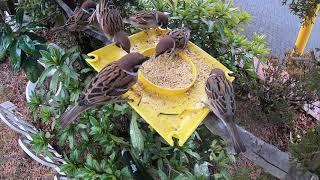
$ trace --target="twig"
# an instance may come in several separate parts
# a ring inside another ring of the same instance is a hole
[[[68,17],[72,16],[73,14],[73,10],[61,0],[55,0],[63,10],[64,10]]]

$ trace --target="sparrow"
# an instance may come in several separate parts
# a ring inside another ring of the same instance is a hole
[[[162,12],[156,11],[152,11],[148,12],[141,12],[133,16],[129,17],[128,22],[132,25],[136,27],[146,29],[151,28],[155,28],[160,27],[164,29],[167,29],[169,21],[168,18],[168,16]]]
[[[105,104],[122,102],[126,101],[119,96],[125,93],[137,82],[138,76],[138,71],[140,67],[150,57],[146,57],[139,53],[130,53],[119,59],[119,60],[108,65],[104,68],[92,79],[88,85],[84,90],[81,95],[77,104],[73,107],[62,114],[59,120],[60,124],[65,127],[75,120],[81,113],[97,105],[101,105]]]
[[[116,6],[114,4],[112,0],[102,0],[97,4],[95,12],[90,19],[91,22],[97,21],[99,28],[107,37],[112,38],[113,42],[115,42],[116,45],[124,50],[128,53],[130,53],[131,44],[127,35],[124,31],[124,27],[123,20],[121,16],[120,12]]]
[[[87,1],[83,2],[80,8],[76,9],[73,15],[69,17],[64,26],[53,29],[53,31],[57,32],[65,29],[72,32],[75,31],[81,31],[83,30],[90,25],[91,25],[90,19],[94,13],[97,5],[94,1],[90,0],[85,0]]]
[[[226,127],[229,133],[235,150],[238,155],[241,152],[245,152],[246,149],[241,139],[234,120],[235,108],[236,110],[234,92],[233,87],[231,82],[227,80],[224,72],[220,69],[214,69],[211,73],[206,82],[205,87],[205,91],[207,95],[208,99],[208,106],[211,111],[221,120]]]
[[[184,49],[187,45],[190,38],[190,36],[191,30],[190,30],[186,28],[176,28],[166,34],[159,42],[156,46],[156,57],[157,57],[162,54],[167,53],[175,53],[179,51]]]

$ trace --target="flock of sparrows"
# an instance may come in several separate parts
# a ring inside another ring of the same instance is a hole
[[[101,0],[98,4],[90,0],[86,0],[81,6],[69,19],[66,23],[65,27],[71,31],[81,30],[86,26],[93,26],[104,33],[106,36],[111,37],[116,45],[129,53],[116,61],[108,65],[97,74],[90,82],[82,93],[77,104],[73,107],[62,114],[59,121],[63,128],[71,123],[83,112],[97,105],[101,105],[111,103],[117,103],[127,101],[119,96],[127,92],[137,81],[139,67],[150,58],[136,52],[130,53],[130,42],[124,30],[123,20],[117,7],[113,4],[112,0]],[[235,101],[233,89],[231,82],[227,80],[224,72],[219,69],[214,69],[211,73],[206,82],[205,91],[208,98],[207,106],[226,126],[229,133],[236,152],[238,153],[246,151],[246,149],[242,142],[234,122],[235,106]],[[178,28],[172,30],[163,37],[156,46],[156,57],[166,53],[173,54],[185,48],[189,40],[191,31],[186,28]],[[139,27],[144,29],[149,28],[168,28],[168,16],[162,12],[154,11],[149,12],[142,12],[130,17],[127,21],[134,26]]]

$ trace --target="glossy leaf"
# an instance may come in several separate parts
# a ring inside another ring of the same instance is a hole
[[[16,22],[19,27],[21,27],[22,26],[24,14],[24,10],[21,8],[19,8],[16,13],[16,17],[15,15],[16,19]]]
[[[210,176],[209,167],[208,169],[208,164],[207,162],[203,162],[205,163],[198,165],[200,164],[196,164],[194,168],[194,172],[195,176],[199,177],[204,176],[204,177],[208,177]]]
[[[41,74],[39,78],[39,79],[38,83],[41,84],[42,84],[48,75],[50,71],[52,71],[54,69],[51,65],[50,67],[45,68],[43,72]]]
[[[36,41],[40,43],[45,43],[46,41],[46,39],[40,36],[39,36],[36,34],[32,32],[25,32],[25,35],[29,36],[31,40],[32,39],[34,41]]]
[[[37,61],[36,59],[29,58],[25,60],[24,60],[22,64],[22,67],[27,76],[27,77],[32,83],[36,82],[42,73],[44,69]]]
[[[34,43],[29,37],[25,35],[26,36],[24,36],[18,41],[19,47],[20,48],[26,53],[30,55],[35,57],[40,58],[40,54],[36,49]]]
[[[50,84],[50,90],[52,90],[55,94],[57,91],[58,84],[59,82],[59,77],[60,79],[59,73],[54,73],[54,74],[51,79]]]
[[[5,56],[7,52],[7,50],[11,44],[12,42],[13,41],[11,36],[5,33],[1,33],[0,40],[0,62],[2,61]]]
[[[21,52],[22,52],[20,47],[19,49],[18,42],[17,44],[16,40],[10,48],[10,59],[15,69],[19,69],[21,66],[21,56],[22,56]]]
[[[138,115],[136,114],[138,113],[132,112],[132,117],[130,125],[130,134],[132,146],[141,152],[144,148],[144,138],[138,126],[137,119]]]

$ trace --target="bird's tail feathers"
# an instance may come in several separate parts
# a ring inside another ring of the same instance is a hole
[[[228,123],[228,126],[227,127],[230,134],[231,139],[235,150],[237,154],[242,153],[240,152],[244,152],[246,151],[246,147],[245,147],[241,138],[239,134],[239,132],[237,128],[235,123],[231,122],[233,123]]]
[[[67,126],[71,123],[83,112],[90,108],[90,106],[83,106],[75,105],[75,106],[68,110],[63,113],[60,117],[59,121],[61,125],[63,128]]]

